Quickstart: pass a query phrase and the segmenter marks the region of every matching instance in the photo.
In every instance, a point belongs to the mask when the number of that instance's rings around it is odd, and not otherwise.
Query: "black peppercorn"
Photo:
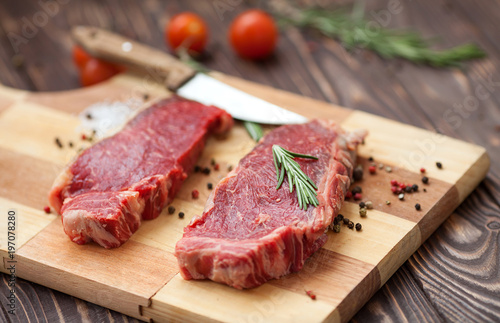
[[[168,212],[169,214],[173,214],[175,211],[175,207],[171,206],[168,207]]]
[[[178,216],[180,216],[178,217],[182,219],[184,216],[185,215],[184,212],[179,212]]]
[[[358,166],[354,169],[353,174],[353,178],[355,181],[359,181],[362,180],[363,176],[363,168],[360,166]]]
[[[211,190],[213,188],[213,184],[212,183],[208,183],[207,186],[207,188]]]
[[[412,190],[415,192],[419,191],[418,190],[418,185],[417,184],[413,184],[412,186]]]
[[[343,218],[343,223],[346,225],[351,221],[347,218]]]
[[[357,193],[361,193],[362,192],[362,188],[359,186],[355,186],[352,191],[352,193],[353,195]]]
[[[194,172],[197,173],[201,171],[201,167],[197,165],[194,167]]]
[[[425,185],[426,184],[429,182],[429,178],[425,176],[423,178],[422,176],[422,181]]]
[[[412,187],[410,186],[406,186],[404,190],[406,191],[404,192],[411,193],[412,191]]]
[[[202,170],[203,174],[208,175],[210,174],[210,168],[206,167]]]
[[[421,209],[421,206],[418,202],[416,205],[415,203],[415,208],[417,211]]]
[[[341,214],[339,214],[335,217],[339,219],[339,222],[343,220],[344,218],[345,217]]]
[[[370,156],[368,160],[371,162],[375,161],[374,160],[374,158]]]
[[[353,229],[354,227],[354,223],[351,221],[349,221],[348,226],[349,229]]]
[[[357,231],[360,231],[362,229],[362,225],[360,223],[356,223],[355,227]]]
[[[437,168],[442,169],[442,163],[440,162],[436,162],[436,164]]]
[[[365,206],[365,202],[360,202],[359,205],[360,208],[365,208],[366,204]]]

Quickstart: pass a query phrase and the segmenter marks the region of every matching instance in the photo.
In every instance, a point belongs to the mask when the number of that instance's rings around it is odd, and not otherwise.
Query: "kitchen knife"
[[[292,112],[236,89],[203,73],[197,73],[194,69],[162,51],[150,47],[106,30],[87,26],[77,26],[72,29],[72,36],[77,43],[92,56],[105,60],[125,65],[131,69],[145,71],[152,75],[156,80],[165,84],[169,90],[177,92],[180,96],[200,102],[207,105],[214,105],[225,110],[237,119],[265,124],[294,124],[307,122],[307,118]]]

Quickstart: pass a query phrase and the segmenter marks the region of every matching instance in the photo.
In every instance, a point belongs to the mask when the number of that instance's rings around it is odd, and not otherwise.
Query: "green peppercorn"
[[[365,208],[360,208],[359,211],[360,216],[362,217],[366,217],[367,213],[367,209]]]
[[[339,233],[341,229],[340,225],[338,224],[337,224],[333,226],[333,231],[337,233]]]
[[[367,201],[366,203],[365,201],[365,205],[367,209],[373,209],[373,203],[371,201]]]

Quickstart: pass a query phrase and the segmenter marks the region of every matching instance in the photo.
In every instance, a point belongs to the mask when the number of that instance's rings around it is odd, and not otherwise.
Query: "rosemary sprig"
[[[278,190],[281,186],[284,180],[285,172],[287,173],[287,176],[290,193],[293,192],[293,187],[295,186],[297,193],[298,200],[300,208],[306,210],[309,204],[316,206],[319,204],[316,191],[317,187],[313,181],[301,170],[300,165],[292,158],[305,158],[317,160],[317,157],[291,152],[277,145],[273,145],[272,148],[274,164],[275,165],[278,183],[276,189]]]
[[[252,139],[254,139],[257,143],[263,136],[263,132],[262,128],[259,124],[252,122],[248,121],[244,121],[243,123],[245,127],[245,128]]]
[[[315,29],[328,37],[340,40],[348,50],[358,47],[372,50],[385,58],[400,57],[416,63],[427,64],[437,67],[459,66],[461,61],[485,57],[485,52],[474,44],[467,44],[440,51],[429,49],[430,43],[420,35],[414,32],[382,28],[373,28],[373,24],[364,18],[364,9],[355,6],[352,15],[341,9],[331,11],[322,9],[305,9],[296,12],[292,15],[282,18],[281,22],[285,24]]]

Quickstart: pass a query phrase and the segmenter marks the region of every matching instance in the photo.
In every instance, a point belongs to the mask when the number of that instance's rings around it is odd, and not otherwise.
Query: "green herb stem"
[[[299,11],[291,17],[285,17],[281,19],[282,23],[303,28],[313,28],[328,37],[340,40],[348,50],[355,48],[366,48],[372,50],[385,58],[391,58],[400,57],[416,63],[428,64],[437,67],[458,66],[461,61],[485,57],[486,53],[474,44],[467,44],[440,51],[430,49],[430,43],[416,32],[388,29],[372,24],[363,17],[363,12],[359,12],[363,8],[355,10],[352,15],[340,9],[332,11],[321,9],[306,9]]]
[[[262,128],[259,124],[252,122],[248,121],[244,121],[243,123],[248,133],[251,137],[253,139],[257,142],[263,137],[263,132]]]
[[[317,160],[317,157],[291,152],[277,145],[273,145],[272,148],[274,162],[276,170],[277,178],[278,183],[276,187],[277,191],[281,187],[284,181],[285,172],[286,172],[290,193],[293,192],[294,187],[296,188],[299,205],[300,208],[306,210],[309,204],[315,206],[319,205],[319,201],[317,199],[317,187],[313,181],[302,171],[299,164],[293,158],[304,158]]]

